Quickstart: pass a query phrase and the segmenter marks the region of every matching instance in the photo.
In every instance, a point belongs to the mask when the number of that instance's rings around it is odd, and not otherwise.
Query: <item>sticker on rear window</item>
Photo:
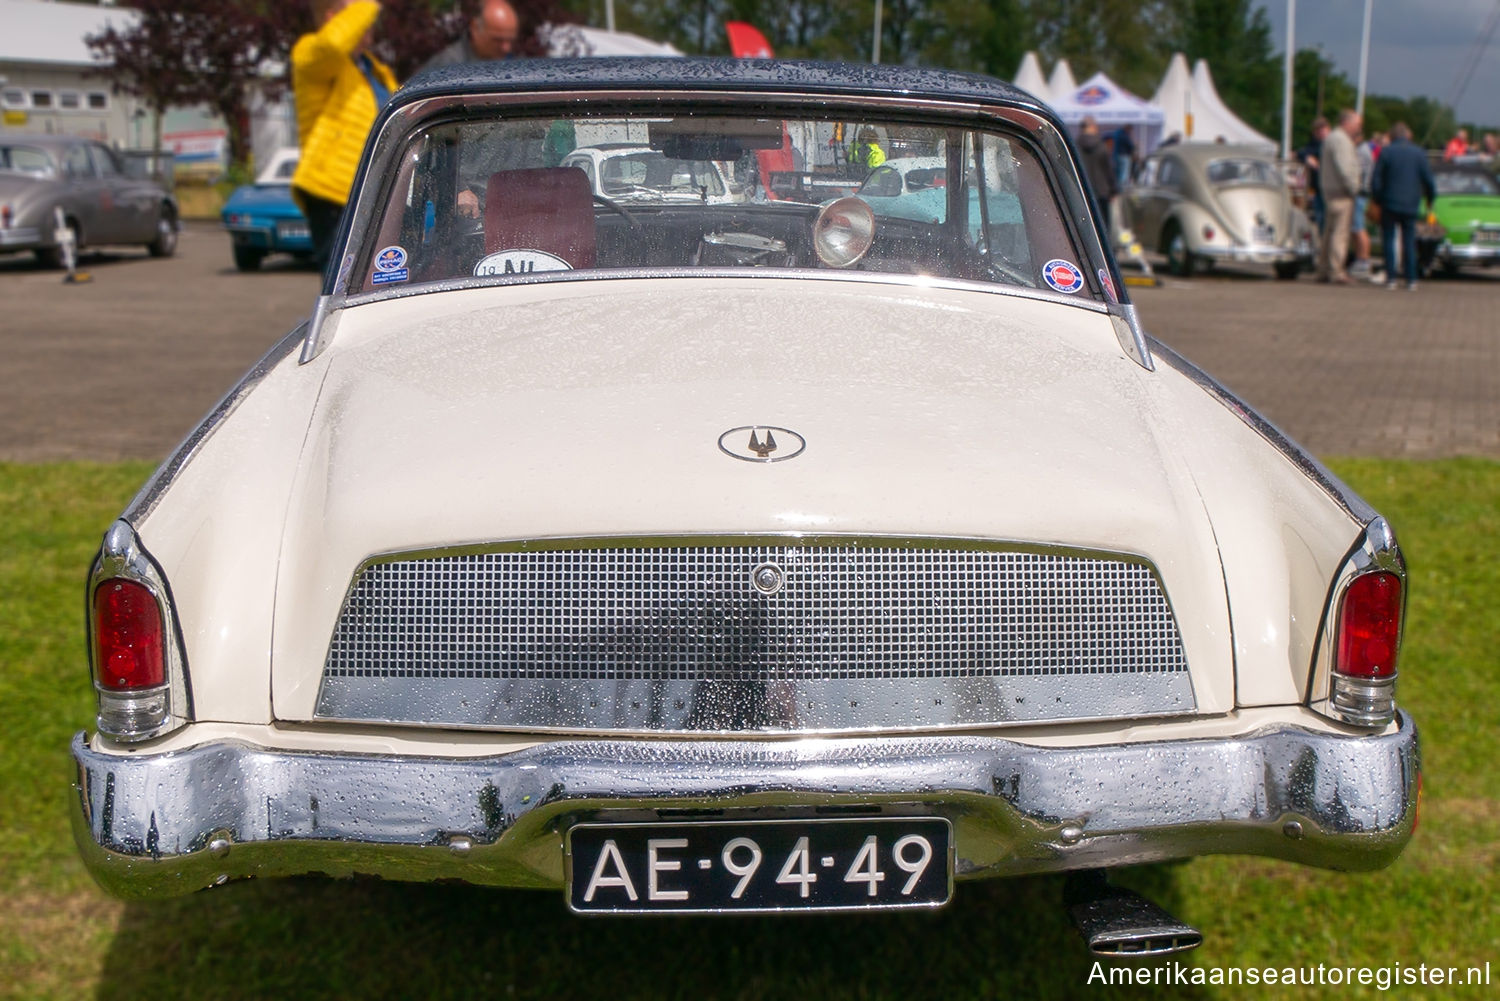
[[[371,282],[376,285],[405,281],[409,279],[409,272],[406,267],[407,259],[406,251],[402,247],[393,245],[380,250],[375,256]]]
[[[1106,299],[1111,303],[1118,303],[1119,299],[1113,282],[1107,271],[1101,268],[1097,272],[1100,285],[1104,292]]]
[[[1073,263],[1059,259],[1054,259],[1047,262],[1043,269],[1043,277],[1047,284],[1056,291],[1069,294],[1077,293],[1085,285],[1080,269]]]
[[[499,251],[483,258],[474,267],[473,276],[480,277],[554,271],[573,270],[566,260],[554,255],[537,249],[516,248]]]

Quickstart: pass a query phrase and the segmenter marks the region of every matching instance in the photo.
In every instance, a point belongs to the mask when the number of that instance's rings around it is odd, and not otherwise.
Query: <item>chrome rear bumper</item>
[[[102,753],[76,735],[71,746],[78,776],[71,810],[74,832],[87,866],[104,888],[125,897],[168,896],[250,876],[371,874],[403,880],[453,879],[513,887],[560,888],[564,879],[563,830],[580,820],[647,820],[713,811],[736,816],[807,817],[862,808],[893,814],[938,814],[953,822],[960,879],[1137,863],[1213,853],[1268,855],[1328,868],[1369,870],[1391,862],[1406,844],[1415,821],[1418,744],[1413,721],[1399,713],[1395,729],[1381,735],[1344,735],[1279,725],[1239,737],[1058,748],[978,736],[824,739],[789,741],[560,741],[497,757],[451,758],[289,752],[224,741],[156,755]]]

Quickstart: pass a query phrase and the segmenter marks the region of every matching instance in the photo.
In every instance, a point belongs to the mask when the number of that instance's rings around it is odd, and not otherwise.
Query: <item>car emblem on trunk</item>
[[[805,449],[805,439],[797,433],[785,428],[760,425],[752,425],[730,429],[720,436],[718,444],[721,451],[735,458],[753,462],[776,462],[795,457]]]

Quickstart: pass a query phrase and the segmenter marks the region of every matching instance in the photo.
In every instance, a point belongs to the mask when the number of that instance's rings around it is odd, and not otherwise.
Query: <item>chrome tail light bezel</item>
[[[1409,590],[1406,564],[1392,529],[1384,518],[1376,517],[1367,524],[1362,537],[1346,559],[1335,579],[1325,609],[1309,692],[1309,704],[1315,710],[1341,723],[1361,728],[1380,729],[1390,725],[1395,716],[1395,692],[1404,637]],[[1397,577],[1401,585],[1400,613],[1392,671],[1386,675],[1370,677],[1345,674],[1337,670],[1338,631],[1344,603],[1353,582],[1358,578],[1371,573],[1390,573]]]
[[[123,742],[138,742],[161,736],[185,724],[191,717],[191,697],[181,635],[165,575],[141,543],[132,525],[119,519],[107,531],[90,573],[85,596],[86,637],[90,674],[97,701],[96,727],[102,735]],[[165,684],[130,690],[111,689],[100,683],[100,665],[96,663],[95,594],[99,587],[119,578],[142,585],[155,600],[162,624],[162,650],[165,661]]]

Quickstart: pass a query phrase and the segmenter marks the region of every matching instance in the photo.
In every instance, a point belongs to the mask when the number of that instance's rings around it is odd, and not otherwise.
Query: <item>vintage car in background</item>
[[[597,195],[617,203],[698,201],[710,204],[724,204],[746,200],[745,194],[732,187],[723,166],[712,161],[669,158],[659,150],[630,143],[600,145],[575,149],[562,160],[562,166],[580,168],[588,177],[591,189]]]
[[[64,136],[0,133],[0,252],[32,251],[44,266],[57,267],[64,265],[64,251],[58,237],[57,209],[61,209],[64,227],[72,232],[75,248],[143,244],[152,256],[169,256],[175,251],[178,235],[178,208],[174,196],[159,182],[130,169],[118,154],[98,141]]]
[[[166,896],[252,877],[361,874],[549,889],[579,912],[698,912],[939,907],[963,880],[1067,871],[1073,913],[1096,952],[1162,953],[1196,945],[1197,932],[1101,877],[1112,866],[1229,851],[1341,869],[1379,868],[1401,852],[1417,818],[1417,736],[1394,697],[1407,574],[1390,526],[1316,461],[1140,325],[1085,195],[1075,154],[1052,111],[997,80],[921,69],[755,61],[501,61],[437,71],[398,92],[377,121],[353,190],[348,226],[309,320],[285,337],[168,460],[106,533],[87,588],[97,727],[74,738],[73,830],[89,870],[123,897]],[[945,166],[941,223],[881,216],[857,196],[816,202],[614,201],[573,166],[550,166],[535,136],[561,121],[578,132],[609,127],[672,160],[749,163],[843,119],[927,129]],[[464,163],[491,162],[480,225],[460,211]],[[822,141],[797,149],[800,172],[837,171]]]
[[[287,253],[301,261],[311,261],[314,250],[307,221],[291,195],[291,183],[299,158],[297,148],[287,147],[277,151],[251,184],[238,187],[226,202],[221,212],[223,224],[231,236],[233,257],[236,267],[242,271],[256,271],[266,257],[274,253]]]
[[[1295,205],[1289,186],[1275,159],[1255,147],[1213,143],[1184,143],[1162,148],[1146,158],[1117,200],[1120,221],[1146,248],[1166,255],[1169,272],[1186,277],[1201,267],[1221,261],[1271,264],[1278,279],[1293,279],[1316,258],[1316,233],[1304,212]]]
[[[1424,275],[1438,268],[1451,275],[1464,265],[1490,266],[1500,261],[1500,183],[1493,172],[1483,167],[1434,164],[1433,175],[1438,197],[1432,207],[1431,217],[1418,227],[1418,260]]]

